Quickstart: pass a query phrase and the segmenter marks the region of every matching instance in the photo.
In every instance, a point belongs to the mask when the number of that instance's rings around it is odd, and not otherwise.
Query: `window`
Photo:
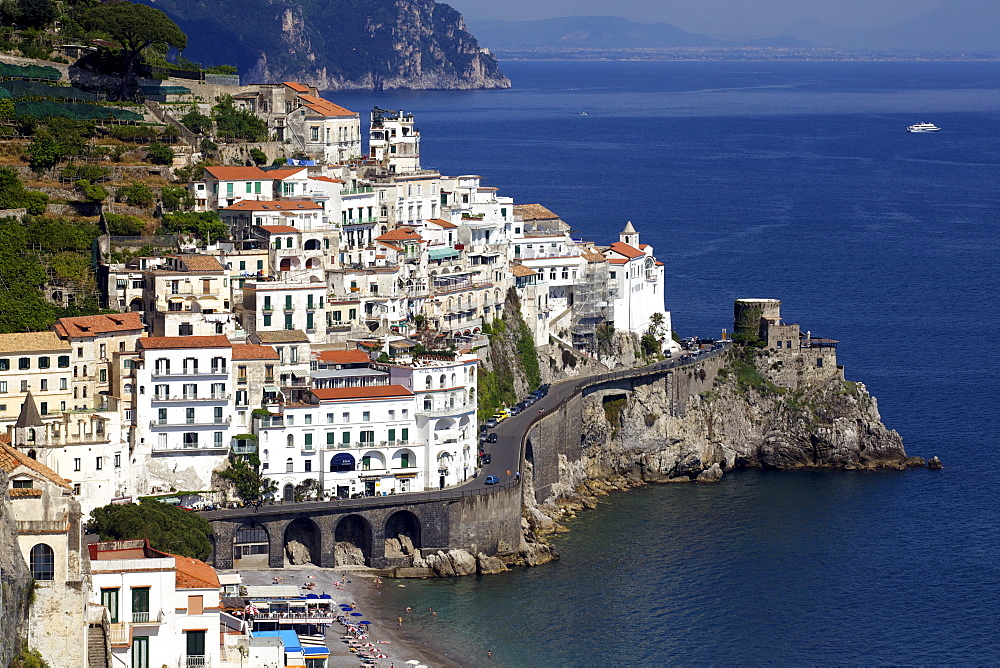
[[[187,615],[198,615],[203,614],[204,608],[203,595],[189,595],[188,598]],[[188,630],[187,634],[196,633]]]
[[[0,393],[6,393],[8,392],[7,381],[0,381]]]
[[[371,421],[370,412],[371,411],[363,411],[362,416],[362,420],[363,422],[367,422]]]
[[[160,433],[156,436],[158,437],[158,442],[157,444],[159,449],[166,449],[168,444],[168,435],[165,433]]]
[[[263,326],[266,327],[270,327],[271,325],[271,315],[265,313],[263,316]]]
[[[149,668],[150,664],[149,657],[149,636],[133,636],[132,640],[131,655],[131,668]]]
[[[290,330],[294,329],[293,322],[293,314],[287,313],[284,320],[284,330]]]
[[[116,588],[102,589],[101,590],[101,604],[108,610],[111,623],[119,623],[119,599],[120,589]]]
[[[70,365],[70,358],[68,355],[58,356],[57,364],[59,368],[68,368]]]
[[[311,472],[312,470],[312,459],[308,459],[304,461],[305,472]]]
[[[294,465],[293,460],[292,458],[288,458],[286,461],[286,473],[292,473],[294,469]]]
[[[5,358],[0,358],[0,371],[8,371],[10,368],[10,363],[9,359]]]
[[[121,466],[121,454],[119,453],[115,453],[114,458],[114,467],[116,468],[120,468]]]
[[[213,443],[215,448],[223,448],[223,438],[224,432],[214,432],[213,437]]]
[[[47,391],[48,389],[48,380],[44,378],[40,380],[40,390],[43,391]]]
[[[187,424],[195,424],[195,407],[187,407],[185,410],[185,418]]]
[[[66,390],[68,387],[68,379],[64,377],[63,377],[59,379],[59,389],[62,390]]]
[[[304,424],[309,425],[313,424],[312,423],[312,415],[307,413],[304,417]]]
[[[100,369],[99,372],[99,382],[102,383],[107,383],[107,370],[105,369]]]
[[[50,368],[50,357],[44,356],[38,358],[38,369],[45,369]]]
[[[74,458],[73,463],[74,468],[72,469],[76,472],[82,471],[81,470],[82,462],[80,458]]]
[[[349,423],[350,421],[350,413],[345,411],[342,415],[342,423]]]
[[[220,424],[224,422],[223,415],[223,407],[214,407],[214,424]]]
[[[311,447],[313,443],[313,434],[311,433],[308,433],[304,434],[304,445],[308,447]]]
[[[132,597],[132,623],[146,623],[150,621],[149,614],[149,599],[150,587],[135,587],[131,589]]]
[[[48,413],[48,402],[40,402],[39,406],[41,415],[47,415]]]
[[[342,433],[342,444],[345,445],[349,445],[351,442],[351,435],[350,431],[346,431]]]
[[[95,463],[95,470],[99,470],[98,471],[103,469],[103,458],[101,457],[97,457]]]
[[[187,432],[183,434],[183,446],[186,448],[198,448],[198,433],[194,432]]]
[[[30,369],[30,358],[26,357],[21,357],[23,358],[19,358],[18,366],[20,370]]]
[[[33,489],[33,481],[30,479],[22,479],[20,480],[13,480],[12,485],[13,489]]]
[[[51,547],[43,543],[39,543],[32,547],[29,558],[32,577],[38,581],[50,581],[54,580],[54,552]]]

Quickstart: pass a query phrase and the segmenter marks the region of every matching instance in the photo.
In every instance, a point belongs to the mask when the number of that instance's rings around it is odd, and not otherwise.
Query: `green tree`
[[[26,191],[22,201],[29,215],[41,215],[46,213],[49,196],[43,192],[35,191]]]
[[[29,166],[37,173],[41,173],[53,167],[64,157],[59,144],[48,130],[43,128],[37,132],[27,148]]]
[[[272,480],[261,475],[260,470],[260,462],[256,452],[246,456],[230,455],[230,467],[218,473],[219,477],[233,484],[236,494],[244,503],[255,503],[273,494],[277,488],[276,483]]]
[[[124,202],[130,205],[143,207],[152,205],[154,201],[154,196],[150,188],[144,184],[134,181],[131,185],[119,188],[116,194],[116,200],[120,202]]]
[[[29,248],[29,229],[17,218],[0,219],[0,314],[0,333],[39,331],[48,329],[55,322],[54,306],[46,301],[41,288],[47,277],[43,268]]]
[[[86,203],[101,203],[108,197],[108,193],[106,189],[100,185],[94,184],[85,179],[79,179],[74,184],[74,188],[81,196]]]
[[[148,147],[146,158],[153,164],[162,165],[168,165],[172,164],[174,157],[174,153],[170,146],[155,142]]]
[[[265,153],[260,149],[256,147],[250,150],[250,156],[254,163],[258,166],[264,166],[267,162],[267,157]]]
[[[205,241],[226,239],[230,236],[226,224],[221,221],[217,213],[213,211],[206,212],[181,212],[166,214],[163,219],[163,229],[169,233],[179,233],[192,234]]]
[[[9,121],[15,118],[16,107],[13,99],[9,98],[0,99],[0,121]]]
[[[266,123],[247,109],[236,109],[232,96],[224,95],[217,98],[217,103],[212,109],[219,137],[230,139],[240,139],[250,141],[266,141],[268,136]]]
[[[146,499],[139,504],[111,505],[93,509],[87,530],[98,534],[101,541],[147,539],[153,548],[161,551],[204,560],[211,554],[211,528],[207,520],[197,514],[154,500]]]
[[[51,0],[16,0],[15,7],[17,25],[26,28],[44,28],[51,24],[56,18],[58,13],[55,3]]]
[[[113,236],[138,236],[144,233],[145,227],[145,222],[135,216],[106,213],[105,218],[109,234]]]
[[[210,134],[212,127],[212,122],[211,118],[201,113],[196,107],[181,117],[180,122],[192,132],[196,134]]]
[[[113,2],[99,5],[89,10],[84,17],[84,24],[87,28],[105,33],[121,45],[123,60],[122,78],[118,98],[124,100],[129,79],[139,55],[149,46],[172,47],[183,51],[187,44],[187,37],[175,23],[162,11],[145,5],[128,2]]]
[[[161,191],[161,200],[164,208],[171,211],[176,211],[194,206],[194,198],[187,187],[179,185],[163,187]]]

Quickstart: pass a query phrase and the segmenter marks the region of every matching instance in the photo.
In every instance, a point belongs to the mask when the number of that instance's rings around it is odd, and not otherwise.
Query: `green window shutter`
[[[408,428],[405,428],[401,429],[401,440],[406,441],[408,441]]]
[[[311,433],[308,433],[304,434],[304,444],[308,446],[311,446],[313,442],[313,436]]]
[[[335,444],[335,436],[334,432],[329,432],[326,434],[327,438],[327,445],[331,445]]]
[[[346,444],[350,444],[351,440],[350,432],[349,431],[345,431],[342,435],[342,443],[346,445]]]

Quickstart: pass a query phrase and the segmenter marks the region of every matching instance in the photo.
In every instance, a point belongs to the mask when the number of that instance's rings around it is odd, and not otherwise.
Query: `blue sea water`
[[[750,472],[731,474],[717,487],[655,487],[616,496],[571,523],[571,532],[555,539],[561,562],[493,577],[382,588],[382,604],[394,614],[409,605],[416,609],[407,627],[470,666],[821,663],[991,664],[998,661],[1000,566],[998,494],[998,284],[1000,280],[1000,63],[790,63],[504,62],[515,88],[506,91],[327,94],[332,100],[365,113],[374,105],[413,111],[422,133],[423,162],[450,175],[477,173],[519,202],[542,202],[594,241],[608,243],[630,219],[667,267],[667,304],[680,335],[715,335],[730,323],[734,297],[774,297],[783,300],[783,316],[816,334],[838,339],[848,379],[864,381],[879,401],[884,422],[901,433],[909,454],[942,457],[945,470],[870,473]],[[935,135],[907,134],[904,127],[925,120],[944,128]]]

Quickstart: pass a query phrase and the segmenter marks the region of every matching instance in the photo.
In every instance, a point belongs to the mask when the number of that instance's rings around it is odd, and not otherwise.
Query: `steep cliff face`
[[[20,651],[27,637],[27,620],[33,585],[31,577],[20,550],[17,539],[17,529],[10,502],[6,493],[9,484],[6,474],[0,469],[0,542],[0,666],[6,666]]]
[[[147,0],[166,13],[189,35],[185,57],[208,65],[228,63],[238,66],[245,83],[295,80],[318,86],[322,90],[353,89],[470,89],[510,87],[510,80],[499,71],[495,57],[481,49],[475,38],[466,29],[461,15],[448,5],[428,0],[396,0],[392,2],[367,2],[360,0],[214,0]]]
[[[631,392],[608,390],[593,393],[583,401],[583,446],[580,460],[560,462],[558,484],[538,508],[551,517],[595,503],[594,496],[650,482],[691,482],[708,469],[761,468],[784,469],[809,468],[854,469],[901,468],[924,465],[923,459],[906,455],[900,435],[882,424],[876,401],[862,384],[844,380],[841,370],[801,368],[793,388],[774,382],[788,379],[788,369],[781,369],[764,353],[739,349],[697,367],[680,370],[671,382],[656,381],[638,385]]]

